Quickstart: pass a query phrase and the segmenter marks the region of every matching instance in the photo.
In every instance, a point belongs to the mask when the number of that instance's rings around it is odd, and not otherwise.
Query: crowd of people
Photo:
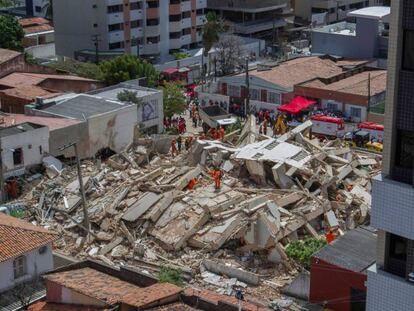
[[[187,130],[186,122],[185,119],[181,116],[177,117],[173,117],[169,118],[168,117],[164,117],[164,128],[167,129],[175,128],[177,131],[177,133],[182,134],[186,132]]]

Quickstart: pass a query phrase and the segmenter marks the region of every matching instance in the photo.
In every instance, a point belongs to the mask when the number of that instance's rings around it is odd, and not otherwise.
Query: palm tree
[[[208,53],[210,50],[219,40],[220,33],[224,32],[227,29],[223,20],[217,16],[215,12],[208,12],[206,15],[206,22],[203,27],[203,35],[202,39],[204,50],[203,52],[204,56],[208,56]]]

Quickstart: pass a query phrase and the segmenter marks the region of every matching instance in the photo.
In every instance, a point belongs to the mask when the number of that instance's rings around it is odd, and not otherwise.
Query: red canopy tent
[[[301,111],[306,109],[310,106],[316,104],[316,101],[310,100],[307,99],[300,96],[297,96],[288,104],[283,105],[278,108],[279,111],[285,112],[293,114],[297,114]]]

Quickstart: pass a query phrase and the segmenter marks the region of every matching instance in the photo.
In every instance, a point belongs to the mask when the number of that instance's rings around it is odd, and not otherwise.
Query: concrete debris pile
[[[21,200],[31,211],[31,220],[60,232],[63,238],[55,245],[61,252],[80,258],[94,258],[109,264],[130,265],[154,274],[164,266],[182,269],[186,280],[231,295],[234,287],[244,287],[247,293],[262,297],[264,292],[271,290],[265,297],[277,299],[273,290],[286,285],[298,271],[297,265],[289,260],[284,250],[289,241],[308,236],[323,238],[324,229],[335,228],[342,232],[369,221],[371,178],[379,172],[381,163],[379,155],[351,150],[337,140],[324,143],[308,138],[309,123],[305,123],[277,139],[259,135],[255,131],[255,120],[251,117],[239,135],[229,134],[224,142],[201,140],[194,141],[191,150],[174,157],[154,151],[150,144],[135,146],[98,164],[88,161],[81,163],[90,228],[85,228],[81,196],[75,168],[67,165],[56,177],[44,179]],[[220,167],[224,175],[221,188],[216,190],[209,172],[213,167]]]

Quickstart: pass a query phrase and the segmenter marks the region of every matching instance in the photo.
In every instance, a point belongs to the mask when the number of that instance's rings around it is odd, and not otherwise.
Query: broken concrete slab
[[[259,285],[260,279],[260,275],[240,269],[234,267],[228,266],[219,262],[208,259],[204,259],[203,264],[207,270],[216,274],[223,275],[234,278],[243,282],[253,285]]]
[[[100,255],[104,255],[111,251],[113,251],[111,250],[120,244],[121,244],[124,238],[122,237],[117,237],[117,238],[103,247],[99,252]]]
[[[161,195],[156,194],[151,192],[147,192],[142,196],[138,199],[138,201],[129,208],[128,209],[122,217],[123,220],[131,222],[135,221],[141,217],[147,210],[161,199]]]
[[[188,184],[192,179],[196,178],[201,174],[202,170],[200,166],[197,166],[197,167],[187,173],[176,182],[176,189],[178,190],[182,190],[186,188]]]
[[[176,190],[165,193],[163,196],[151,209],[143,218],[145,219],[149,219],[153,222],[155,223],[161,216],[167,208],[171,205],[178,193]]]

